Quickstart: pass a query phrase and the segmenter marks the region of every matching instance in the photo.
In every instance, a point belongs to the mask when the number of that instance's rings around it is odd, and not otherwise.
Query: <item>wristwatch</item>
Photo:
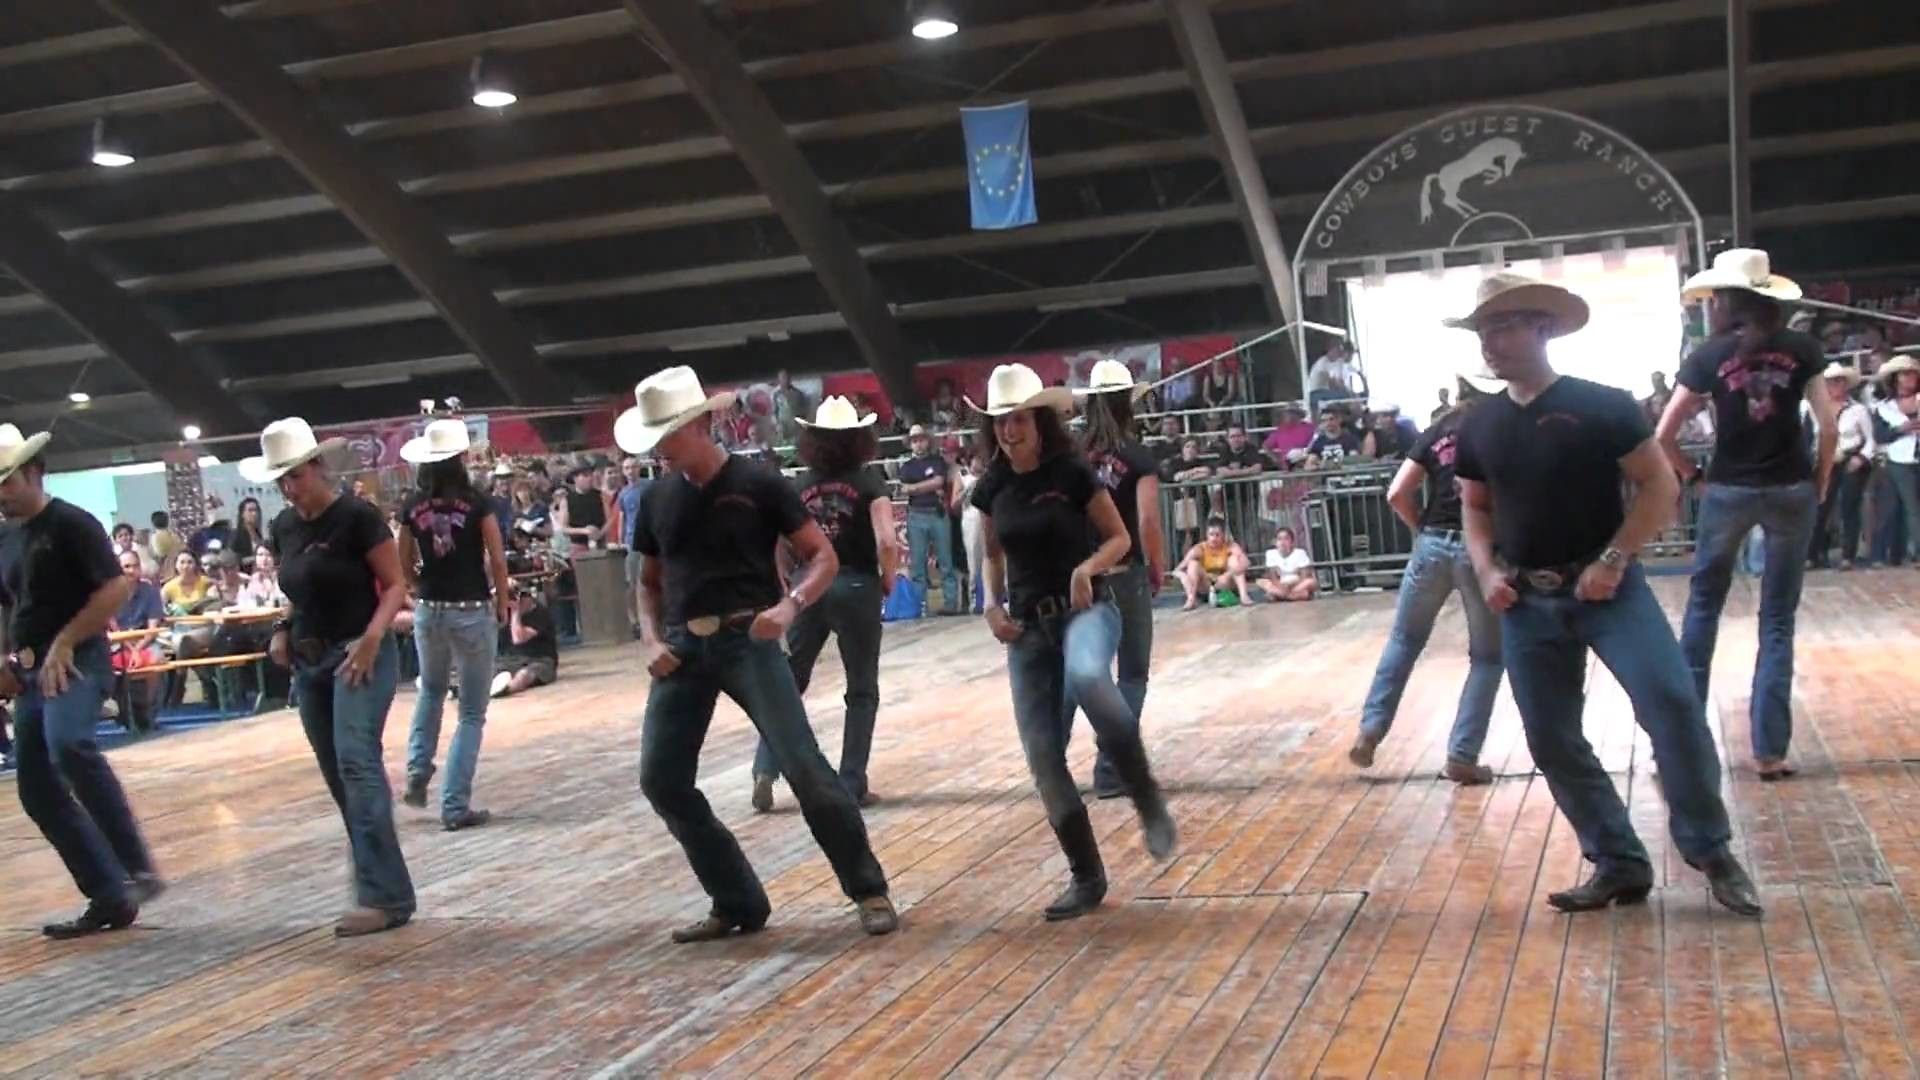
[[[786,594],[786,598],[794,602],[798,610],[805,610],[808,605],[800,589],[797,586]]]
[[[1610,546],[1602,551],[1598,557],[1597,561],[1613,569],[1624,569],[1630,560],[1629,556],[1619,548]]]

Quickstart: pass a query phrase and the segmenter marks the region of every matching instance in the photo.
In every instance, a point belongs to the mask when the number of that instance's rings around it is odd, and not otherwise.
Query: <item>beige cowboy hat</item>
[[[836,395],[825,398],[817,408],[815,418],[811,421],[797,417],[797,422],[804,428],[839,431],[870,427],[877,421],[877,415],[872,413],[862,416],[849,399],[843,396]]]
[[[248,482],[261,484],[272,483],[294,469],[344,446],[346,441],[341,438],[317,439],[313,430],[304,418],[290,417],[274,421],[263,430],[260,438],[262,455],[245,459],[238,463],[238,470]]]
[[[438,463],[465,454],[469,448],[469,436],[465,422],[457,419],[443,419],[430,422],[421,435],[406,442],[400,449],[400,457],[409,463],[420,464]]]
[[[512,464],[504,459],[495,464],[490,475],[496,478],[510,478],[516,476],[516,471]]]
[[[1552,337],[1566,336],[1580,329],[1587,323],[1590,313],[1586,301],[1562,287],[1538,281],[1519,274],[1504,271],[1492,274],[1482,280],[1476,292],[1476,307],[1464,317],[1442,319],[1444,326],[1478,332],[1482,320],[1490,316],[1510,312],[1539,312],[1553,319]]]
[[[41,432],[25,437],[18,427],[10,423],[0,424],[0,481],[7,479],[21,466],[34,458],[51,439],[50,432]]]
[[[642,380],[635,388],[636,405],[626,410],[616,419],[613,438],[620,449],[632,454],[647,454],[664,438],[685,425],[714,411],[730,407],[737,396],[729,390],[708,397],[693,369],[683,365],[660,371]]]
[[[1459,383],[1477,392],[1485,394],[1498,394],[1504,392],[1507,384],[1489,369],[1483,358],[1475,357],[1471,362],[1461,367],[1455,374]]]
[[[1901,372],[1914,371],[1920,371],[1920,361],[1916,361],[1912,355],[1901,354],[1881,367],[1873,376],[1875,380],[1883,383],[1889,381],[1891,377]]]
[[[1749,248],[1735,248],[1718,253],[1714,258],[1712,266],[1689,277],[1683,286],[1682,297],[1684,302],[1696,302],[1721,289],[1741,289],[1777,300],[1788,301],[1801,299],[1802,288],[1790,279],[1772,273],[1767,251]]]
[[[1829,364],[1820,374],[1823,380],[1838,379],[1845,379],[1849,390],[1858,386],[1865,378],[1855,367],[1837,362]]]
[[[1066,387],[1048,387],[1030,367],[1019,363],[996,365],[987,382],[985,406],[977,410],[993,418],[1027,408],[1050,407],[1063,412],[1071,407],[1073,395]]]
[[[1151,388],[1150,383],[1136,382],[1131,371],[1125,363],[1112,359],[1103,359],[1095,363],[1090,373],[1088,385],[1084,388],[1073,389],[1073,396],[1078,397],[1124,392],[1129,392],[1135,400],[1145,395]]]

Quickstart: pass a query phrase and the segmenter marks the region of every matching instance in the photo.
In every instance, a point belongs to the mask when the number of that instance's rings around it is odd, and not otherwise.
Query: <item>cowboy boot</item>
[[[1044,916],[1047,921],[1062,921],[1079,917],[1097,908],[1106,896],[1107,881],[1097,842],[1087,811],[1082,807],[1064,821],[1054,825],[1054,831],[1069,862],[1071,882],[1068,888],[1045,909]]]

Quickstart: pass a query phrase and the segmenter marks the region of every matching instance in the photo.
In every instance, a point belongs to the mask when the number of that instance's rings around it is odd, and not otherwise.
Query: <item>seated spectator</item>
[[[285,596],[279,596],[280,604],[270,603],[278,584],[269,577],[265,593],[254,588],[254,578],[242,574],[239,552],[223,551],[215,558],[216,588],[223,602],[216,614],[208,655],[219,657],[247,656],[266,652],[273,633],[274,621],[263,617],[228,622],[221,616],[270,611],[285,604]],[[254,666],[236,665],[232,672],[241,700],[251,700],[258,692]],[[221,669],[203,669],[203,685],[211,689],[210,702],[218,700],[217,680]],[[273,554],[262,545],[255,549],[256,566],[263,557],[271,566]]]
[[[1207,479],[1212,472],[1212,459],[1201,455],[1197,438],[1187,437],[1181,441],[1179,456],[1166,463],[1162,468],[1161,478],[1164,483],[1187,484]],[[1193,543],[1201,522],[1197,488],[1185,487],[1173,490],[1173,525],[1177,545],[1187,546]]]
[[[531,589],[516,589],[515,600],[496,667],[496,674],[492,686],[492,696],[500,697],[523,692],[533,687],[548,685],[556,681],[559,661],[555,623],[549,610]]]
[[[112,667],[116,674],[123,676],[131,669],[156,667],[165,662],[165,657],[157,646],[166,612],[160,589],[145,578],[142,561],[136,551],[122,550],[118,557],[121,573],[134,583],[127,600],[109,623],[109,630],[116,632],[146,631],[141,638],[116,644],[110,651]],[[151,731],[154,693],[157,676],[133,678],[128,688],[129,715],[123,717],[123,725],[134,731]]]
[[[1396,404],[1389,402],[1378,402],[1371,405],[1372,425],[1362,438],[1361,455],[1378,460],[1403,459],[1411,449],[1418,432],[1409,434],[1407,430],[1408,422],[1404,421]]]
[[[211,580],[201,572],[200,559],[189,550],[182,550],[175,555],[175,576],[162,587],[161,592],[167,616],[174,618],[202,615],[219,606],[220,598]],[[213,635],[212,627],[204,623],[176,625],[171,634],[171,649],[175,660],[194,660],[208,655]],[[170,700],[177,705],[184,696],[184,680],[176,680]]]
[[[214,610],[223,610],[235,606],[247,580],[241,569],[241,562],[238,552],[223,550],[214,554],[207,561],[212,565],[212,584],[219,601]]]
[[[1293,450],[1304,450],[1312,441],[1315,434],[1315,427],[1306,420],[1303,409],[1297,404],[1288,403],[1278,406],[1274,411],[1275,429],[1268,434],[1262,444],[1262,449],[1277,461],[1283,459]]]
[[[1307,448],[1306,469],[1339,467],[1347,456],[1359,455],[1362,448],[1361,439],[1348,430],[1346,413],[1338,408],[1328,408],[1322,412],[1319,431]]]
[[[1312,561],[1306,551],[1295,546],[1294,532],[1289,528],[1282,528],[1277,532],[1273,547],[1266,552],[1266,573],[1259,583],[1260,588],[1270,601],[1280,602],[1312,600],[1317,590],[1317,578],[1311,571]]]
[[[141,568],[141,578],[151,580],[158,568],[150,551],[138,543],[133,525],[126,523],[119,523],[114,526],[112,533],[112,543],[116,556],[130,552],[134,554],[139,561]]]
[[[289,602],[279,584],[277,577],[277,562],[270,548],[263,544],[256,547],[254,553],[254,572],[246,577],[235,596],[228,599],[228,610],[248,611],[286,608]]]
[[[1218,603],[1220,592],[1236,597],[1240,604],[1251,605],[1247,587],[1248,560],[1243,547],[1229,537],[1225,521],[1218,517],[1208,519],[1205,539],[1189,549],[1174,573],[1186,591],[1185,612],[1197,607],[1203,592]]]
[[[1168,415],[1161,418],[1159,433],[1149,444],[1157,462],[1164,468],[1166,463],[1180,456],[1182,445],[1185,440],[1180,417]]]

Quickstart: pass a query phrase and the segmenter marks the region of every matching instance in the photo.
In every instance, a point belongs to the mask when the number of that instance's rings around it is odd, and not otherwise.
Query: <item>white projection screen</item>
[[[1561,284],[1588,300],[1593,315],[1584,330],[1553,342],[1549,353],[1557,371],[1625,389],[1640,398],[1651,392],[1650,373],[1677,371],[1684,327],[1678,258],[1670,248],[1646,247],[1625,250],[1622,265],[1607,268],[1600,253],[1565,256],[1556,273],[1546,273],[1538,261],[1514,262],[1509,270]],[[1448,268],[1438,278],[1419,271],[1391,275],[1373,286],[1358,278],[1346,281],[1362,367],[1372,398],[1391,400],[1423,427],[1437,401],[1437,390],[1454,385],[1454,373],[1480,361],[1476,335],[1441,326],[1441,319],[1471,311],[1475,290],[1486,271],[1478,265]]]

